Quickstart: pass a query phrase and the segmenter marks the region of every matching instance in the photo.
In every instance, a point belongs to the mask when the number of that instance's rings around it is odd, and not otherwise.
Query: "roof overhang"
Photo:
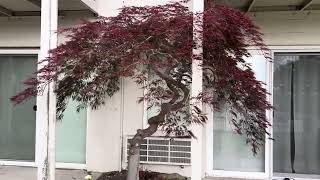
[[[83,4],[84,3],[92,12],[97,13],[98,13],[98,9],[96,0],[81,0]]]
[[[265,12],[284,11],[309,11],[320,10],[320,0],[214,0],[215,4],[220,4],[227,5],[245,12]]]
[[[0,17],[6,17],[25,16],[40,16],[41,14],[41,0],[1,0],[0,3]],[[59,5],[59,14],[62,16],[64,12],[72,12],[76,11],[81,12],[89,12],[96,13],[96,1],[94,0],[59,0],[58,7]]]

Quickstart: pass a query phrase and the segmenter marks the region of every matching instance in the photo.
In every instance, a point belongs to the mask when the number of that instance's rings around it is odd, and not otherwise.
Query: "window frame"
[[[308,174],[298,174],[276,173],[273,172],[273,140],[268,139],[267,135],[265,146],[265,172],[247,172],[237,171],[215,170],[213,168],[213,134],[213,124],[212,120],[209,120],[206,126],[206,154],[207,158],[206,167],[206,176],[219,177],[231,177],[235,178],[258,179],[263,179],[282,178],[289,177],[301,180],[320,179],[320,175]],[[271,51],[272,59],[274,59],[274,54],[277,53],[320,53],[320,45],[312,45],[308,46],[268,46]],[[266,97],[272,106],[273,104],[273,62],[267,62],[266,77],[266,88],[270,94]],[[265,112],[268,118],[271,125],[272,126],[267,129],[270,133],[270,137],[273,138],[273,127],[272,129],[273,121],[273,110],[269,110]],[[205,105],[204,110],[208,115],[208,119],[213,119],[213,113],[209,107]],[[256,51],[256,49],[250,46],[249,51]]]
[[[213,128],[213,112],[207,104],[204,108],[204,113],[205,111],[208,115],[208,119],[209,119],[206,126],[206,135],[207,139],[206,143],[207,155],[207,161],[206,166],[207,171],[206,175],[208,176],[217,177],[231,177],[235,178],[256,179],[267,179],[269,176],[269,158],[270,160],[269,154],[270,154],[269,150],[270,144],[268,140],[265,144],[265,167],[264,171],[258,172],[233,171],[227,170],[215,170],[213,167],[213,160],[214,162],[213,153],[213,147],[214,149],[213,140],[213,135],[214,137]],[[270,69],[270,62],[266,62],[266,88],[269,92],[270,86],[269,79],[270,79],[269,75]],[[253,48],[249,48],[249,52],[254,56],[255,55],[260,55],[257,50]],[[266,113],[268,120],[270,116],[270,114],[269,110]],[[270,101],[270,97],[267,96],[268,101]],[[268,131],[270,131],[269,128]]]
[[[42,99],[42,101],[46,99],[46,97],[42,96],[37,96],[36,102],[38,107],[37,111],[36,112],[36,124],[35,135],[36,133],[35,142],[35,160],[33,161],[28,162],[19,160],[4,160],[0,159],[0,165],[12,166],[33,167],[37,167],[39,157],[39,153],[36,153],[39,151],[39,147],[42,140],[43,141],[45,137],[40,137],[39,134],[39,130],[42,129],[41,124],[42,115],[40,113],[42,108],[44,108],[47,106],[39,106],[38,104]],[[0,48],[0,55],[33,55],[39,57],[40,52],[40,48]],[[87,165],[88,151],[88,139],[89,111],[87,111],[86,116],[87,116],[86,129],[86,163],[67,163],[57,162],[56,165],[57,168],[76,169],[86,169]],[[39,62],[39,59],[37,59],[37,62]]]

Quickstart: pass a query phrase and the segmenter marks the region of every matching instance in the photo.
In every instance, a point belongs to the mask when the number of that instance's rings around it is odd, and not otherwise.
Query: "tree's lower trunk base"
[[[154,134],[157,130],[159,123],[159,122],[155,123],[149,123],[149,127],[145,129],[138,129],[136,134],[133,138],[129,140],[129,148],[128,167],[128,171],[127,180],[139,180],[139,175],[140,155],[140,147],[144,139],[145,138],[150,136]],[[161,116],[162,120],[164,119],[164,116]],[[157,119],[156,116],[155,117],[151,117]]]
[[[128,161],[128,172],[126,180],[139,180],[139,173],[140,155],[140,144],[133,144],[135,145],[130,145],[129,153],[130,155]]]
[[[163,173],[150,171],[140,171],[139,174],[140,180],[186,180],[189,178],[180,175],[176,173],[170,174]],[[108,172],[101,174],[101,176],[96,179],[98,180],[126,180],[127,175],[127,171],[125,170],[121,171],[116,171]]]

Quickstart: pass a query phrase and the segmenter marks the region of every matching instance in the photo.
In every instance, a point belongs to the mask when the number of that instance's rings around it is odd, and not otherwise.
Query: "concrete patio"
[[[32,167],[26,167],[8,166],[4,166],[0,165],[0,180],[34,180],[38,179],[36,177],[37,169]],[[56,174],[56,180],[84,180],[84,177],[88,174],[83,170],[62,169],[57,169]],[[244,179],[224,178],[207,178],[204,180],[244,180]],[[100,173],[94,172],[93,175],[94,180],[95,180],[99,177]]]
[[[3,180],[36,180],[37,169],[32,167],[27,167],[7,166],[0,166],[0,179]],[[88,174],[83,170],[60,169],[59,169],[56,172],[56,180],[84,180],[84,177]],[[100,173],[93,173],[94,179],[98,177]]]

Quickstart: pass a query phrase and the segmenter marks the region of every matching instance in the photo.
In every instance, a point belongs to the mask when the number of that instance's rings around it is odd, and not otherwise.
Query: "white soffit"
[[[81,0],[85,6],[87,6],[92,12],[97,13],[98,13],[98,8],[97,1],[95,0]]]
[[[255,6],[284,6],[293,5],[298,6],[302,4],[306,0],[257,0],[255,4]]]
[[[40,9],[40,7],[39,7],[27,0],[0,0],[0,6],[4,6],[3,7],[8,9],[12,11],[39,11]]]
[[[89,8],[81,1],[83,0],[59,0],[59,10],[85,10]]]
[[[221,4],[233,7],[239,9],[245,9],[252,0],[214,0],[215,3],[220,4]]]
[[[41,0],[0,0],[0,16],[40,16],[40,12],[41,8],[40,9],[41,4]],[[58,4],[59,6],[59,11],[89,11],[94,9],[88,7],[87,3],[83,2],[84,1],[93,2],[92,4],[96,3],[95,2],[94,0],[59,0]]]
[[[246,11],[255,12],[277,11],[291,11],[320,10],[320,0],[217,0],[215,1],[217,4],[221,4],[233,7],[246,12]]]

